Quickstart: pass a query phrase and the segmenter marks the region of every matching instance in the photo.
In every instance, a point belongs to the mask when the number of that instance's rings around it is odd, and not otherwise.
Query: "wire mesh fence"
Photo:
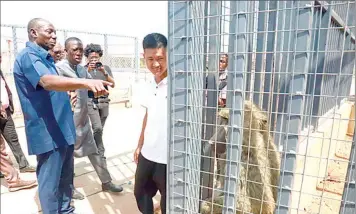
[[[100,45],[103,51],[103,56],[101,60],[104,64],[108,65],[112,70],[114,77],[117,82],[117,86],[111,90],[110,97],[113,103],[117,102],[130,101],[132,93],[132,84],[138,79],[142,79],[142,75],[145,75],[145,70],[141,68],[140,63],[139,46],[138,38],[129,36],[117,35],[101,33],[89,32],[61,29],[57,29],[57,41],[63,46],[66,39],[70,37],[77,37],[82,40],[84,47],[88,44],[92,43]],[[15,92],[16,89],[14,83],[12,74],[15,57],[26,46],[28,39],[26,26],[9,25],[1,24],[1,51],[2,59],[1,68],[12,91]],[[13,93],[15,105],[15,110],[17,114],[21,114],[21,111],[18,98],[16,93]],[[84,65],[87,62],[84,56],[82,64]]]
[[[355,42],[356,6],[354,1],[170,1],[168,6],[169,20],[169,125],[169,147],[167,207],[170,213],[312,213],[356,213],[355,170],[355,82]]]

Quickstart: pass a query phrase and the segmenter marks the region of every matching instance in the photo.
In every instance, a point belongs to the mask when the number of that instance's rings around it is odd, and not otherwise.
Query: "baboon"
[[[239,162],[239,171],[238,194],[236,204],[236,213],[270,214],[274,213],[278,190],[280,171],[280,155],[275,145],[272,137],[269,133],[269,127],[266,113],[250,101],[245,101],[243,113],[243,137],[241,157],[241,162]],[[209,141],[209,145],[216,151],[217,161],[217,183],[216,188],[224,188],[226,160],[226,146],[228,130],[228,123],[229,109],[221,109],[218,116],[218,126],[215,131],[215,133]],[[201,204],[201,214],[221,214],[225,194],[221,193],[214,196],[214,200],[209,199]],[[213,201],[213,206],[211,203]]]

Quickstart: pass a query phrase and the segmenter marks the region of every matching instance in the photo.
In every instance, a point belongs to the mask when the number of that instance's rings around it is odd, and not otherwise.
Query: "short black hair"
[[[221,57],[223,56],[227,58],[229,58],[228,54],[227,53],[223,53],[222,52]]]
[[[70,37],[65,40],[65,44],[64,45],[67,50],[67,46],[68,46],[70,42],[75,41],[81,44],[82,44],[82,42],[79,38],[75,37]]]
[[[94,52],[99,54],[99,55],[101,58],[103,54],[103,50],[102,50],[100,45],[99,44],[95,44],[91,43],[87,45],[84,50],[84,56],[87,57],[88,57],[90,53]]]
[[[227,53],[223,53],[219,56],[221,57],[225,57],[226,59],[226,63],[230,62],[229,61],[229,57]]]
[[[167,46],[167,38],[163,35],[159,33],[151,33],[147,35],[146,35],[143,40],[143,49],[156,48],[166,48]]]

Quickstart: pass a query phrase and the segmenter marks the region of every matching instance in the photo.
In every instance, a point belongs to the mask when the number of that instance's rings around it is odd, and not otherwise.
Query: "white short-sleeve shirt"
[[[147,110],[147,120],[146,127],[144,133],[144,143],[142,148],[141,153],[145,158],[156,163],[167,164],[168,141],[167,128],[167,122],[168,118],[167,111],[168,106],[167,99],[167,78],[164,78],[161,82],[157,84],[154,80],[145,87],[144,86],[145,93],[143,93],[143,100],[142,104]]]

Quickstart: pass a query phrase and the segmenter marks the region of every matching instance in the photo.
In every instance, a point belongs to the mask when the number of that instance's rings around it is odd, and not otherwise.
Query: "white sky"
[[[1,1],[1,24],[9,24],[22,25],[26,26],[29,20],[36,17],[40,17],[48,20],[53,23],[56,28],[86,31],[134,36],[139,38],[139,44],[140,52],[142,52],[141,43],[144,36],[149,33],[154,32],[158,32],[167,36],[168,32],[168,5],[167,1]],[[11,29],[7,29],[1,28],[1,46],[2,51],[7,51],[7,46],[6,39],[9,39],[11,35]],[[68,36],[78,36],[85,43],[90,42],[101,43],[102,37],[92,37],[86,37],[81,34],[68,34]],[[123,40],[119,41],[115,38],[109,38],[109,53],[110,51],[110,44],[116,44],[118,47],[127,42]],[[17,33],[23,38],[19,43],[23,43],[27,40],[25,30],[21,30]],[[61,40],[62,35],[58,35],[59,40]],[[19,44],[20,49],[25,44]]]

